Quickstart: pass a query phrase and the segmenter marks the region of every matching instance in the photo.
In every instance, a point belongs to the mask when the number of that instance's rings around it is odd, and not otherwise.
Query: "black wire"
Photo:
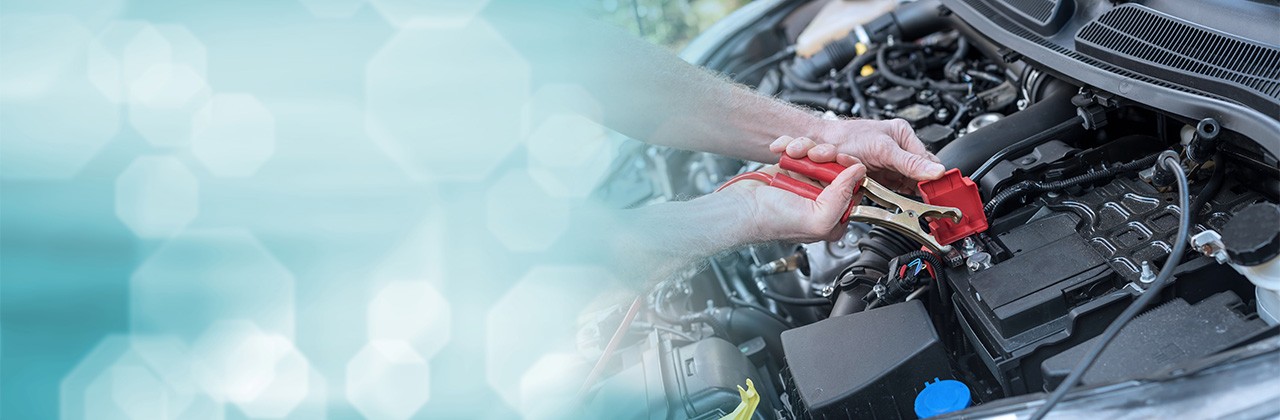
[[[771,56],[764,59],[751,65],[745,69],[738,73],[739,79],[743,79],[750,76],[768,66],[774,64],[792,56],[795,52],[794,46],[790,46],[785,49],[776,53]]]
[[[909,79],[897,74],[888,66],[886,57],[890,48],[881,48],[876,54],[877,70],[885,79],[894,84],[920,89],[926,88],[942,90],[966,92],[970,89],[968,84],[960,84],[934,80],[925,78],[915,79]]]
[[[1055,191],[1086,184],[1114,177],[1120,174],[1139,170],[1152,165],[1156,162],[1158,155],[1154,155],[1131,162],[1117,165],[1058,181],[1050,182],[1024,181],[1003,190],[993,196],[984,207],[984,211],[990,218],[994,218],[1003,205],[1032,193]],[[1194,204],[1191,208],[1198,208]]]
[[[811,91],[827,91],[831,85],[826,81],[817,82],[806,80],[795,74],[791,67],[784,62],[779,67],[782,73],[784,80],[799,89]]]
[[[1147,306],[1158,297],[1160,291],[1168,282],[1186,249],[1190,227],[1191,211],[1187,177],[1176,157],[1165,155],[1160,158],[1160,163],[1176,174],[1179,194],[1180,214],[1179,228],[1175,237],[1171,253],[1151,286],[1116,318],[1099,337],[1098,341],[1073,369],[1067,377],[1050,395],[1046,402],[1035,411],[1030,418],[1034,420],[1041,420],[1058,403],[1059,403],[1095,361],[1106,347],[1118,334],[1122,328]]]
[[[832,303],[829,299],[823,298],[806,298],[783,295],[767,289],[761,290],[761,291],[764,296],[773,300],[786,304],[800,306],[824,306],[829,305]]]
[[[1000,162],[1011,155],[1023,153],[1049,140],[1054,136],[1075,125],[1083,123],[1083,117],[1076,116],[1061,123],[1002,149],[991,157],[968,177],[975,181],[979,181],[984,176]]]
[[[1212,162],[1214,162],[1214,171],[1206,185],[1200,191],[1196,196],[1191,206],[1192,220],[1197,221],[1200,210],[1203,206],[1218,193],[1225,180],[1225,160],[1221,158],[1221,153],[1215,153]]]

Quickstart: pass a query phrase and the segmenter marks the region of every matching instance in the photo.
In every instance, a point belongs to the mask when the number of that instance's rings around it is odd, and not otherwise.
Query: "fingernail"
[[[934,176],[941,176],[945,171],[945,167],[938,163],[930,162],[930,164],[926,165],[926,171],[930,174]]]
[[[773,149],[781,146],[784,142],[784,138],[780,137],[773,142],[771,143],[770,148]]]

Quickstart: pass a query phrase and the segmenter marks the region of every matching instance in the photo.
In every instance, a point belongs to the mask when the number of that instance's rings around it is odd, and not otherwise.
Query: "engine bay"
[[[911,418],[950,414],[969,407],[1027,401],[1027,395],[1052,392],[1070,378],[1075,386],[1093,387],[1137,380],[1277,338],[1280,309],[1280,261],[1280,170],[1272,147],[1280,133],[1264,138],[1244,134],[1228,119],[1209,112],[1195,118],[1083,82],[996,41],[960,15],[957,2],[919,0],[866,20],[806,57],[798,54],[796,35],[827,12],[826,1],[794,5],[762,18],[705,64],[739,82],[828,118],[903,119],[948,168],[957,168],[977,185],[988,228],[950,243],[938,254],[885,226],[852,221],[840,240],[805,244],[767,243],[725,253],[647,290],[641,309],[587,403],[650,418],[721,418],[741,402],[737,388],[748,378],[761,396],[755,418]],[[600,194],[626,208],[711,193],[722,183],[762,164],[638,143]],[[602,347],[628,310],[614,307],[593,316],[581,334],[584,345]],[[1123,9],[1108,2],[1064,1],[1037,23],[1071,27],[1069,6],[1081,10]],[[1086,357],[1093,363],[1075,379],[1071,371]],[[1125,318],[1112,337],[1105,333],[1118,318]],[[1089,354],[1103,338],[1110,343],[1098,354]],[[1161,166],[1167,161],[1178,163],[1178,172]]]

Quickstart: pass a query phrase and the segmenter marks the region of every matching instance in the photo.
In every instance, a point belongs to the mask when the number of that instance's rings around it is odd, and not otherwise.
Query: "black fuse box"
[[[798,418],[821,419],[914,419],[914,398],[928,380],[951,377],[947,356],[922,302],[916,300],[829,319],[783,332],[781,336],[788,366],[785,375],[793,409]]]

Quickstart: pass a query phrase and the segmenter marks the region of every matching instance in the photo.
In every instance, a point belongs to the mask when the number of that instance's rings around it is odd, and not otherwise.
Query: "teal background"
[[[87,1],[4,1],[0,7],[0,316],[0,417],[8,419],[83,418],[500,418],[544,416],[577,385],[591,354],[580,352],[573,321],[618,282],[587,257],[573,221],[587,210],[586,191],[599,182],[618,152],[619,137],[568,113],[566,104],[592,100],[573,85],[542,83],[523,46],[504,45],[502,2],[407,2],[384,0]],[[359,358],[375,352],[382,365]]]

